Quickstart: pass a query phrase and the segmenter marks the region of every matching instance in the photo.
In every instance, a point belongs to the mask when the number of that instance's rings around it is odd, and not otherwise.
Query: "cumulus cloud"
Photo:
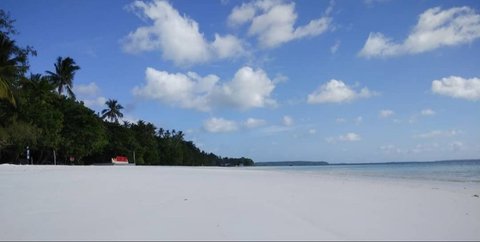
[[[214,55],[215,53],[218,58],[226,58],[243,55],[245,51],[243,48],[243,44],[241,40],[232,35],[221,36],[217,34],[215,34],[215,39],[211,45]]]
[[[194,20],[185,15],[182,16],[168,1],[156,0],[151,2],[136,1],[129,5],[129,9],[133,11],[142,18],[154,22],[150,25],[142,26],[131,32],[123,39],[123,50],[129,53],[136,53],[144,51],[161,51],[163,59],[174,61],[173,62],[178,65],[187,65],[206,62],[215,59],[227,58],[241,56],[244,52],[243,42],[234,36],[230,35],[222,36],[216,33],[214,42],[209,42],[199,30],[199,24]]]
[[[100,89],[95,82],[90,82],[92,83],[84,84],[80,84],[75,86],[73,91],[76,93],[77,99],[83,102],[85,106],[89,107],[93,109],[101,107],[104,107],[107,100],[108,99],[100,95],[101,90]]]
[[[365,87],[358,91],[351,87],[345,84],[343,81],[333,79],[326,83],[322,85],[316,90],[312,93],[308,95],[307,100],[308,104],[329,103],[338,103],[349,102],[357,99],[364,98],[368,98],[377,94],[371,91]]]
[[[451,77],[446,77],[439,80],[432,81],[432,86],[431,88],[432,92],[441,95],[449,96],[454,98],[467,99],[465,100],[475,101],[480,100],[480,78],[473,78],[467,79],[462,77],[454,76],[449,76]]]
[[[99,88],[96,84],[95,82],[92,82],[88,84],[80,84],[75,86],[73,91],[78,95],[89,96],[93,96],[98,94],[100,89]]]
[[[256,70],[249,67],[243,67],[238,70],[232,80],[215,89],[211,98],[213,102],[228,106],[229,107],[237,107],[241,109],[258,108],[272,106],[276,106],[276,101],[270,98],[270,96],[275,87],[274,83],[261,68]]]
[[[238,126],[236,122],[234,121],[229,120],[221,118],[215,118],[215,117],[207,120],[203,123],[203,127],[207,132],[216,133],[232,132],[237,130]]]
[[[100,97],[90,98],[78,98],[83,101],[85,106],[92,108],[104,107],[107,100],[108,99],[102,96],[98,96]]]
[[[379,116],[382,118],[386,118],[391,116],[395,114],[396,113],[392,110],[386,109],[385,110],[381,110],[379,113]]]
[[[378,57],[385,57],[422,53],[446,46],[454,46],[469,43],[480,37],[480,15],[476,13],[474,9],[465,6],[463,7],[454,7],[449,9],[443,10],[439,7],[431,8],[427,10],[420,15],[417,23],[409,35],[402,43],[398,43],[381,33],[370,33],[368,38],[358,56],[367,58]]]
[[[231,132],[236,131],[242,128],[253,129],[253,128],[257,128],[263,126],[267,124],[267,123],[264,119],[249,118],[242,122],[238,122],[221,118],[216,118],[214,117],[204,121],[203,126],[204,130],[213,133]]]
[[[262,2],[257,2],[255,3],[242,3],[242,5],[238,6],[235,7],[232,11],[228,18],[228,23],[233,26],[244,24],[248,22],[254,18],[256,14],[257,10],[257,8],[261,3]]]
[[[231,81],[220,83],[220,78],[215,75],[210,75],[203,77],[194,72],[182,73],[171,73],[164,71],[159,71],[150,67],[146,69],[146,83],[142,86],[136,86],[133,90],[133,94],[138,97],[156,100],[162,103],[189,109],[195,109],[201,111],[208,111],[216,107],[222,107],[235,108],[243,110],[254,108],[259,108],[272,106],[276,106],[276,101],[269,97],[276,86],[273,82],[262,69],[253,69],[250,67],[243,67],[238,70]]]
[[[282,122],[284,126],[292,126],[294,123],[294,119],[292,117],[288,116],[283,116]]]
[[[242,124],[247,128],[255,128],[260,127],[266,125],[266,121],[262,119],[249,118]]]
[[[462,132],[459,130],[451,129],[453,130],[435,130],[428,132],[414,135],[413,137],[416,138],[427,139],[443,137],[451,137],[459,135]]]
[[[207,97],[213,88],[219,80],[218,76],[212,75],[201,77],[194,73],[189,73],[185,74],[181,73],[169,73],[165,71],[159,71],[149,67],[146,70],[146,77],[147,83],[141,87],[136,87],[132,90],[134,95],[140,97],[157,100],[161,102],[179,106],[183,108],[192,108],[204,111],[208,110],[208,101]]]
[[[237,26],[249,23],[248,35],[257,37],[260,46],[264,48],[273,48],[290,41],[307,37],[317,36],[327,31],[330,26],[331,18],[327,16],[312,20],[306,25],[294,27],[297,17],[295,9],[295,3],[278,0],[259,0],[243,4],[234,8],[228,18],[229,25],[233,26]]]
[[[326,140],[328,143],[345,142],[351,142],[360,141],[361,139],[360,135],[357,134],[352,132],[349,132],[349,133],[342,135],[341,135],[337,137],[332,137],[326,138]]]

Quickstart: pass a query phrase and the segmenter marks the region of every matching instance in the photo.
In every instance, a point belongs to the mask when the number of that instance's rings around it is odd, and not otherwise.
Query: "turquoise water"
[[[301,172],[325,174],[339,176],[358,176],[374,178],[387,178],[402,179],[427,180],[451,182],[457,182],[480,183],[480,159],[473,161],[436,162],[419,162],[397,163],[363,164],[347,164],[337,165],[315,166],[284,166],[254,167],[257,169],[276,170],[290,172]]]

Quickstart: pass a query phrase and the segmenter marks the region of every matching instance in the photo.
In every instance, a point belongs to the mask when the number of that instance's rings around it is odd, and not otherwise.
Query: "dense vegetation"
[[[202,151],[191,142],[185,140],[183,131],[165,130],[145,121],[120,124],[119,119],[123,118],[122,107],[116,100],[111,99],[106,102],[106,109],[102,110],[101,115],[86,107],[83,102],[76,100],[73,88],[75,73],[81,69],[71,57],[58,57],[51,71],[46,70],[45,74],[27,74],[29,70],[28,57],[37,55],[35,50],[29,46],[22,48],[12,38],[16,33],[9,15],[0,9],[0,163],[18,163],[51,164],[55,161],[59,164],[72,164],[76,165],[109,162],[111,158],[120,155],[126,156],[138,165],[167,165],[216,166],[253,165],[253,160],[245,158],[224,158]],[[27,160],[27,146],[29,150],[29,160]]]

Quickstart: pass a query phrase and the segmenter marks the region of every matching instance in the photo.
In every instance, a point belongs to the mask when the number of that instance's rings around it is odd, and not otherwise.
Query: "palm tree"
[[[56,89],[47,76],[43,76],[40,74],[30,74],[30,78],[22,78],[21,84],[22,82],[21,88],[25,90],[32,90],[35,96],[41,96],[53,91]]]
[[[123,115],[120,110],[123,109],[123,106],[119,104],[118,104],[117,100],[111,99],[110,99],[104,104],[106,104],[108,108],[103,110],[102,111],[102,119],[108,119],[111,121],[115,121],[113,122],[118,123],[118,118],[122,118],[124,116]]]
[[[56,64],[54,64],[55,68],[55,72],[47,71],[48,76],[52,82],[56,87],[59,94],[62,94],[65,87],[68,97],[75,99],[75,95],[73,92],[73,82],[74,76],[76,71],[80,69],[80,68],[75,62],[72,58],[68,57],[64,58],[58,56]]]
[[[0,99],[5,99],[11,103],[12,105],[16,106],[15,99],[12,92],[12,81],[17,78],[19,69],[17,65],[19,61],[19,57],[15,55],[15,42],[2,33],[0,35]]]

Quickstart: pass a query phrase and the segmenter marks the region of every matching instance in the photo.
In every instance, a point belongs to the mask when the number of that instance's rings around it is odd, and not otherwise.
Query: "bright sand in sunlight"
[[[352,177],[333,177],[328,175],[232,168],[150,167],[110,167],[24,166],[0,165],[0,240],[338,240],[480,240],[480,198],[472,196],[480,193],[480,184],[436,183],[424,181],[383,180]]]

